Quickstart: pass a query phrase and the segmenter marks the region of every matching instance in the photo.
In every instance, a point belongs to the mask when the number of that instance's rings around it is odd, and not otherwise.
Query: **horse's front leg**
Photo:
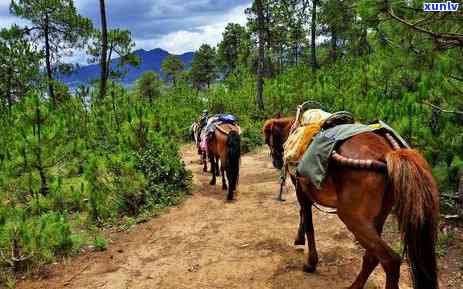
[[[306,234],[308,246],[308,259],[307,263],[303,267],[303,271],[310,273],[315,272],[318,261],[318,257],[315,240],[313,224],[312,213],[312,203],[307,203],[304,210],[305,218],[304,226],[304,230]]]
[[[304,205],[304,198],[303,194],[301,190],[296,190],[296,194],[300,207],[300,217],[298,230],[297,234],[295,238],[294,245],[305,245],[305,240],[304,223],[304,219],[305,219],[303,207]],[[291,175],[291,179],[292,181],[294,186],[297,188],[296,184],[297,180],[293,177]]]
[[[216,183],[216,178],[215,161],[216,161],[214,155],[211,153],[209,153],[209,157],[211,165],[212,180],[210,181],[210,185],[215,185]]]
[[[305,245],[305,240],[304,221],[304,212],[301,208],[300,211],[300,220],[298,229],[296,237],[294,243],[294,245]]]
[[[318,255],[315,242],[313,223],[312,212],[312,207],[313,203],[306,195],[301,186],[298,179],[292,177],[293,184],[295,184],[296,190],[296,195],[298,200],[301,207],[300,214],[300,225],[295,243],[298,242],[303,245],[305,241],[303,234],[305,232],[307,240],[308,248],[308,258],[307,262],[303,267],[303,271],[310,273],[315,272],[318,261]],[[302,226],[303,229],[301,229],[301,224]]]

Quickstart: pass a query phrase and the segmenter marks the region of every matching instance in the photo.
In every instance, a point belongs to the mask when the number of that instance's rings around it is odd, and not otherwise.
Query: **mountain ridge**
[[[139,67],[135,67],[128,65],[123,66],[128,72],[126,76],[120,81],[124,86],[131,86],[135,80],[139,78],[142,73],[149,71],[153,71],[159,73],[162,79],[164,76],[161,67],[164,60],[170,55],[174,55],[178,57],[186,67],[190,66],[195,52],[186,52],[182,54],[172,54],[165,50],[160,48],[155,48],[151,50],[139,49],[132,52],[140,58],[141,62]],[[99,64],[88,64],[90,65],[80,66],[70,74],[64,75],[58,75],[57,78],[62,81],[70,87],[75,88],[81,85],[89,85],[93,81],[99,79],[100,75],[100,68]],[[114,58],[111,62],[111,70],[117,70],[117,66],[121,60],[120,58]]]

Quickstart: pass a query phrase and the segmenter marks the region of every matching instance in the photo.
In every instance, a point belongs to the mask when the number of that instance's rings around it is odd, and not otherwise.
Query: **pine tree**
[[[209,88],[212,81],[214,81],[217,77],[216,55],[216,51],[211,46],[207,44],[203,44],[195,54],[192,62],[191,75],[193,86],[198,90],[206,86]]]
[[[159,78],[159,74],[156,73],[151,71],[150,71],[143,73],[137,80],[136,85],[138,92],[138,93],[142,99],[148,99],[151,105],[154,99],[159,97],[160,96],[160,92],[161,82]]]
[[[235,70],[239,64],[246,64],[248,58],[250,54],[250,37],[245,28],[245,27],[235,23],[228,23],[222,35],[223,39],[218,46],[218,62],[221,68],[225,73],[227,75]]]
[[[175,87],[177,81],[179,78],[181,73],[184,69],[184,65],[183,63],[177,56],[173,55],[169,55],[163,62],[161,67],[164,74],[167,80],[172,80],[172,81]]]
[[[15,25],[10,28],[5,28],[0,31],[0,93],[3,107],[7,107],[9,112],[14,103],[24,97],[32,88],[37,87],[40,79],[39,65],[42,55],[34,49],[30,42],[25,39],[23,32],[18,26]]]
[[[107,39],[108,43],[108,49],[105,72],[107,72],[106,79],[120,79],[124,77],[127,72],[123,69],[128,65],[136,67],[141,63],[139,57],[133,54],[133,49],[135,45],[129,30],[114,29],[109,31]],[[102,44],[101,40],[102,36],[100,31],[93,31],[92,36],[92,43],[88,44],[87,51],[90,57],[88,62],[92,63],[100,63],[101,60]],[[112,61],[115,55],[121,60],[114,66]]]
[[[310,43],[311,51],[311,64],[312,70],[316,70],[319,66],[317,61],[316,44],[316,40],[317,20],[317,7],[319,0],[312,0],[311,19],[311,39]]]
[[[48,82],[48,93],[54,105],[60,100],[56,99],[54,85],[54,73],[62,55],[68,54],[75,48],[82,47],[90,33],[92,28],[92,24],[90,20],[79,15],[74,5],[73,0],[12,0],[10,7],[10,11],[15,15],[28,20],[32,22],[32,26],[25,29],[29,34],[31,39],[38,41],[43,48],[45,57]]]

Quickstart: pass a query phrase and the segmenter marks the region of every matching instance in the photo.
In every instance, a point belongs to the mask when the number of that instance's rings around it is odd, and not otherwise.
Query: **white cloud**
[[[0,19],[0,28],[5,28],[9,27],[14,24],[16,24],[20,26],[24,26],[29,23],[27,21],[14,16],[1,16]]]
[[[112,5],[107,9],[113,8],[117,10],[111,19],[110,24],[118,19],[121,28],[132,30],[137,49],[142,48],[148,50],[156,48],[161,48],[176,54],[197,50],[202,44],[206,43],[215,46],[222,38],[222,33],[229,22],[245,25],[246,19],[244,11],[251,4],[240,5],[222,13],[221,7],[227,6],[232,7],[232,3],[226,1],[196,0],[131,0],[132,5],[124,0],[110,0]],[[8,27],[13,24],[26,25],[27,21],[8,14],[9,0],[0,0],[0,28]],[[96,0],[75,0],[76,7],[86,16],[93,18],[97,26],[99,22],[98,12],[98,4]],[[131,18],[126,16],[124,20],[119,10],[126,7],[145,8],[150,17]],[[73,56],[65,57],[65,61],[76,62],[85,64],[87,58],[83,51],[76,51]],[[234,3],[250,2],[245,0],[241,0]],[[204,6],[204,11],[200,8]],[[147,20],[152,19],[152,23]]]
[[[249,6],[243,5],[234,8],[219,19],[214,19],[217,21],[212,24],[198,27],[193,31],[181,30],[167,34],[159,38],[143,40],[136,40],[137,48],[151,49],[157,47],[161,48],[170,52],[171,53],[179,54],[191,51],[195,51],[204,43],[214,46],[220,42],[222,38],[222,34],[227,24],[231,22],[243,25],[246,23],[246,17],[244,10]]]

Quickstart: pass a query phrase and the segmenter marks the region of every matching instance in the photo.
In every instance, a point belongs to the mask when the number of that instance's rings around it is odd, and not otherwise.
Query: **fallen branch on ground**
[[[421,104],[429,106],[440,111],[444,113],[456,114],[463,115],[463,111],[459,111],[457,110],[453,111],[444,109],[438,106],[426,101],[422,101]]]

